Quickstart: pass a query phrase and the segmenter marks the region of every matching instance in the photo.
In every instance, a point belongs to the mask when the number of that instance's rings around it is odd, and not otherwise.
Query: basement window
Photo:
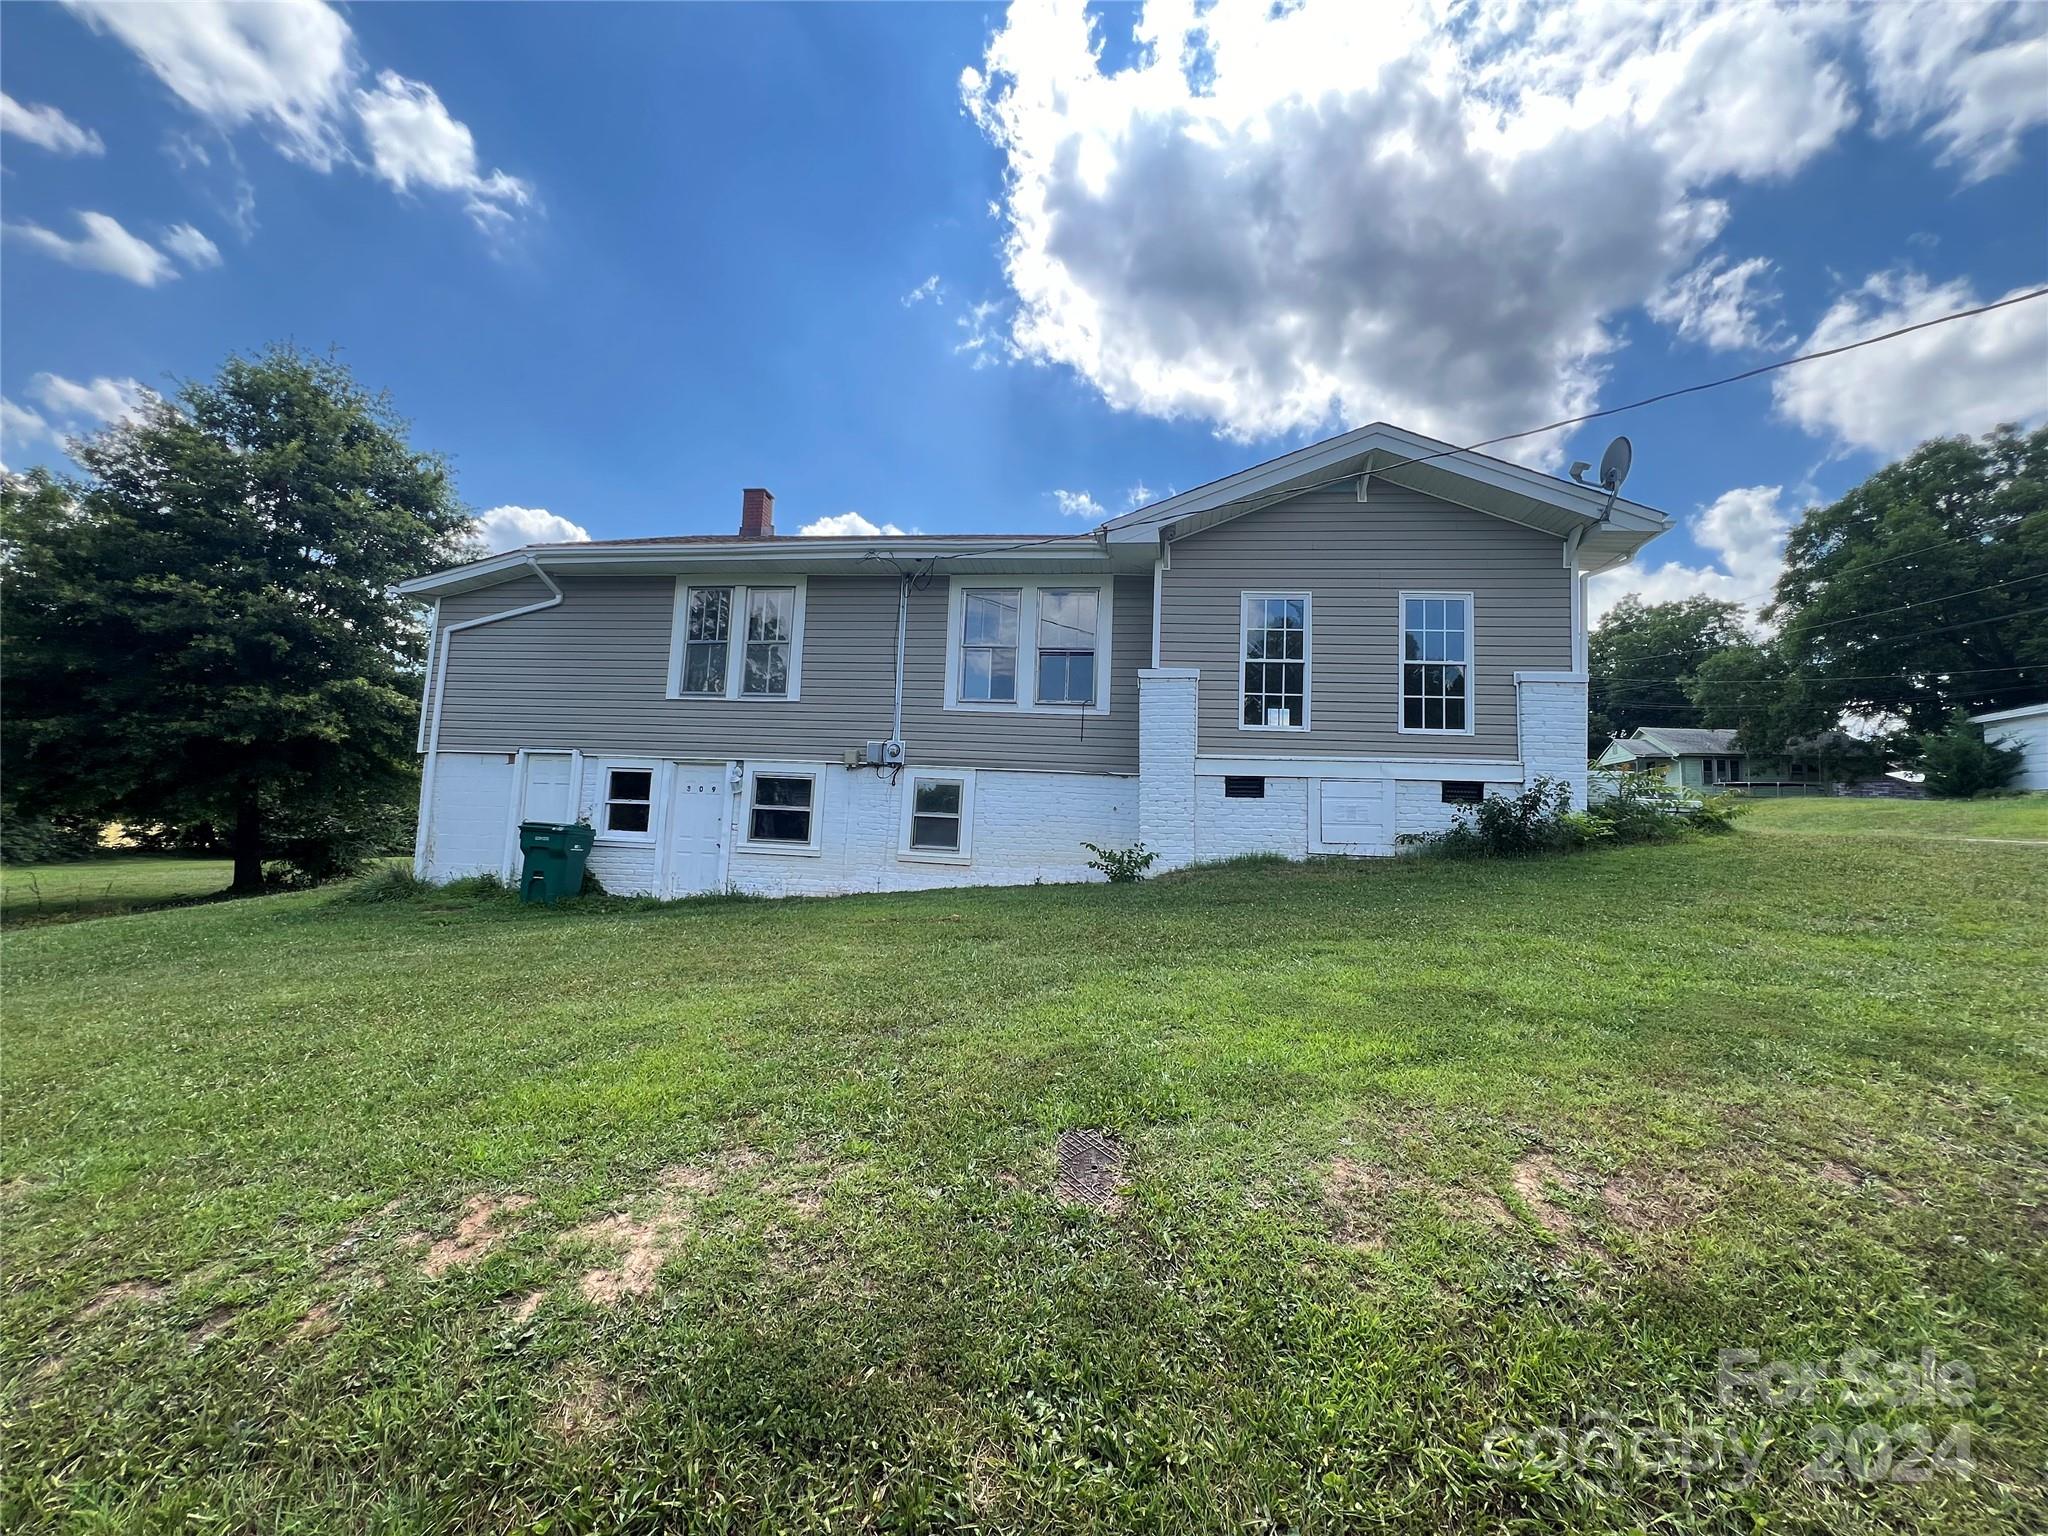
[[[746,846],[759,851],[807,854],[818,852],[816,803],[817,779],[814,774],[776,771],[754,771],[748,775],[749,790]]]
[[[1224,781],[1224,797],[1232,799],[1263,799],[1265,795],[1265,779],[1261,776],[1225,776]]]
[[[1484,798],[1484,784],[1477,781],[1441,781],[1441,802],[1447,804],[1479,804]]]
[[[971,858],[974,776],[971,770],[916,770],[905,776],[899,855],[904,858],[925,861],[965,863]]]
[[[649,768],[614,767],[606,771],[603,828],[607,837],[619,837],[629,840],[644,840],[651,836],[651,817],[654,772]]]

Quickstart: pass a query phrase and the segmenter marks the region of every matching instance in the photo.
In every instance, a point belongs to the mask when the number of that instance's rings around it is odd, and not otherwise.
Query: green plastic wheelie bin
[[[524,822],[520,826],[520,846],[523,857],[521,885],[521,901],[551,904],[559,897],[577,895],[581,890],[586,861],[594,840],[594,829],[588,825]]]

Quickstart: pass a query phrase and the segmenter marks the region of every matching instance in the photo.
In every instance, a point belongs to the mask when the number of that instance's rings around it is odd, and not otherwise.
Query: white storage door
[[[1392,780],[1368,779],[1323,779],[1315,781],[1317,806],[1312,807],[1312,831],[1319,846],[1310,850],[1317,852],[1363,854],[1392,852],[1394,789]]]
[[[573,754],[566,752],[532,752],[527,754],[521,820],[566,824],[575,820],[572,798],[573,780]]]

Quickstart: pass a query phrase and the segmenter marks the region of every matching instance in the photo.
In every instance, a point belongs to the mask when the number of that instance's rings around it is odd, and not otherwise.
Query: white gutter
[[[552,594],[548,599],[449,625],[438,633],[439,652],[432,681],[432,707],[429,715],[418,824],[416,830],[414,873],[418,878],[426,878],[425,856],[438,756],[438,744],[444,700],[448,657],[454,633],[556,607],[562,603],[564,594],[532,555],[523,561]]]

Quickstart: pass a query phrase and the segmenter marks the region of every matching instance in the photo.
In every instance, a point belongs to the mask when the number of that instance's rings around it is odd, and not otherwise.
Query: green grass
[[[0,1134],[0,1527],[31,1529],[491,1530],[2039,1530],[2048,1514],[2047,851],[1889,835],[1814,835],[1780,826],[1781,802],[1726,837],[1528,862],[1226,867],[1134,886],[936,893],[817,902],[577,903],[552,911],[446,893],[369,903],[326,891],[20,930],[9,934]],[[1816,1362],[1856,1349],[1963,1363],[1977,1383],[1967,1403],[1850,1406],[1836,1381],[1805,1402],[1716,1393],[1717,1350]],[[1489,1459],[1489,1434],[1559,1426],[1775,1435],[1753,1476]],[[1804,1476],[1827,1432],[1968,1429],[1974,1473],[1831,1483]],[[1098,1214],[1052,1200],[1052,1138],[1068,1126],[1114,1127],[1131,1150],[1122,1209]],[[644,1224],[667,1259],[647,1294],[595,1303],[580,1278],[619,1265],[617,1213]],[[430,1277],[412,1233],[445,1240],[469,1199],[513,1197],[498,1243]]]
[[[1980,800],[1866,800],[1843,798],[1790,798],[1758,801],[1752,822],[1765,830],[1817,835],[1883,836],[1952,838],[1967,837],[2048,841],[2048,793]]]
[[[67,863],[32,865],[0,865],[0,921],[10,923],[58,921],[131,912],[223,893],[231,881],[232,867],[229,861],[146,855],[121,855]]]

